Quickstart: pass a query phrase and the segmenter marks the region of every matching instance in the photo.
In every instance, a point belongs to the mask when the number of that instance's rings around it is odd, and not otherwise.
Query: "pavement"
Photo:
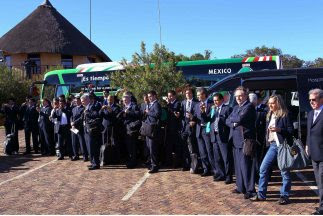
[[[272,215],[281,214],[288,215],[311,214],[318,205],[318,197],[315,192],[315,185],[313,173],[310,168],[292,173],[292,185],[291,204],[283,206],[277,204],[281,182],[280,172],[275,170],[268,188],[268,201],[256,203],[243,199],[243,195],[232,194],[231,190],[235,188],[234,184],[226,185],[222,182],[213,182],[212,176],[208,177],[203,177],[176,169],[161,169],[157,174],[148,174],[146,168],[128,169],[123,165],[106,166],[99,170],[89,171],[87,167],[88,163],[81,161],[71,161],[67,159],[59,161],[54,157],[44,157],[38,154],[22,156],[25,144],[23,131],[19,131],[20,150],[19,155],[9,156],[4,155],[1,144],[0,151],[0,214],[92,214],[186,214],[242,214],[247,215],[268,214]],[[4,130],[0,128],[0,143],[4,142]]]

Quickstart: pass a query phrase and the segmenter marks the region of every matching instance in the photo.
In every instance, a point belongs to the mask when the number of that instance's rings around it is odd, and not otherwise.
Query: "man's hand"
[[[194,127],[196,123],[197,122],[191,121],[189,122],[190,126],[190,127]]]
[[[180,116],[180,112],[174,112],[174,114],[176,117],[177,118],[181,117]]]

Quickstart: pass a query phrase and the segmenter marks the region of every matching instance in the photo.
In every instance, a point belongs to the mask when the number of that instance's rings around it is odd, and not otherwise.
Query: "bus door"
[[[65,95],[67,97],[70,93],[71,85],[67,84],[61,84],[63,85],[59,84],[61,85],[57,85],[55,91],[55,97],[59,97],[61,95]]]

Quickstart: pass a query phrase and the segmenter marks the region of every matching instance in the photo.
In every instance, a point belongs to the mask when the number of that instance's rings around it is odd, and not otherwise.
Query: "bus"
[[[102,96],[103,90],[108,89],[111,91],[115,91],[118,89],[111,89],[110,84],[109,77],[112,72],[125,70],[124,66],[117,62],[105,62],[103,63],[80,64],[74,69],[67,69],[51,71],[44,75],[44,80],[40,82],[36,82],[33,84],[42,84],[42,90],[39,98],[53,98],[62,94],[67,95],[72,94],[76,94],[80,92],[87,92],[93,89],[97,96]],[[237,58],[225,59],[206,60],[188,61],[181,61],[176,64],[176,70],[181,71],[186,79],[191,85],[198,86],[209,86],[228,76],[239,72],[256,70],[275,69],[281,69],[282,67],[280,56],[264,56],[260,57]]]

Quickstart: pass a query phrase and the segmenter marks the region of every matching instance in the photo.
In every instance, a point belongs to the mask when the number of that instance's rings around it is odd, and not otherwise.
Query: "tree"
[[[197,53],[194,54],[189,57],[182,54],[180,54],[175,56],[175,60],[178,62],[179,61],[187,61],[204,60],[210,60],[212,53],[213,52],[209,50],[205,50],[204,53],[205,54]]]
[[[307,67],[317,68],[318,67],[323,67],[323,58],[318,58],[313,61],[306,62]]]
[[[17,78],[17,74],[14,69],[8,69],[8,67],[4,65],[0,65],[0,104],[7,102],[9,98],[15,98],[17,103],[22,103],[25,99],[26,95],[30,94],[29,93],[29,88],[31,84],[31,81],[22,81]]]
[[[300,59],[295,56],[290,55],[288,54],[284,54],[286,55],[282,55],[282,62],[283,68],[301,68],[304,62],[304,61]]]
[[[143,41],[141,44],[141,53],[135,53],[133,56],[132,63],[127,63],[124,59],[123,62],[125,69],[124,73],[120,71],[114,72],[111,76],[111,83],[112,87],[120,87],[125,90],[132,92],[137,99],[141,100],[144,93],[146,93],[151,90],[155,90],[159,96],[166,96],[169,90],[175,90],[187,84],[181,72],[176,72],[175,61],[176,57],[174,53],[169,51],[164,46],[154,45],[153,53],[147,53],[145,44]]]

